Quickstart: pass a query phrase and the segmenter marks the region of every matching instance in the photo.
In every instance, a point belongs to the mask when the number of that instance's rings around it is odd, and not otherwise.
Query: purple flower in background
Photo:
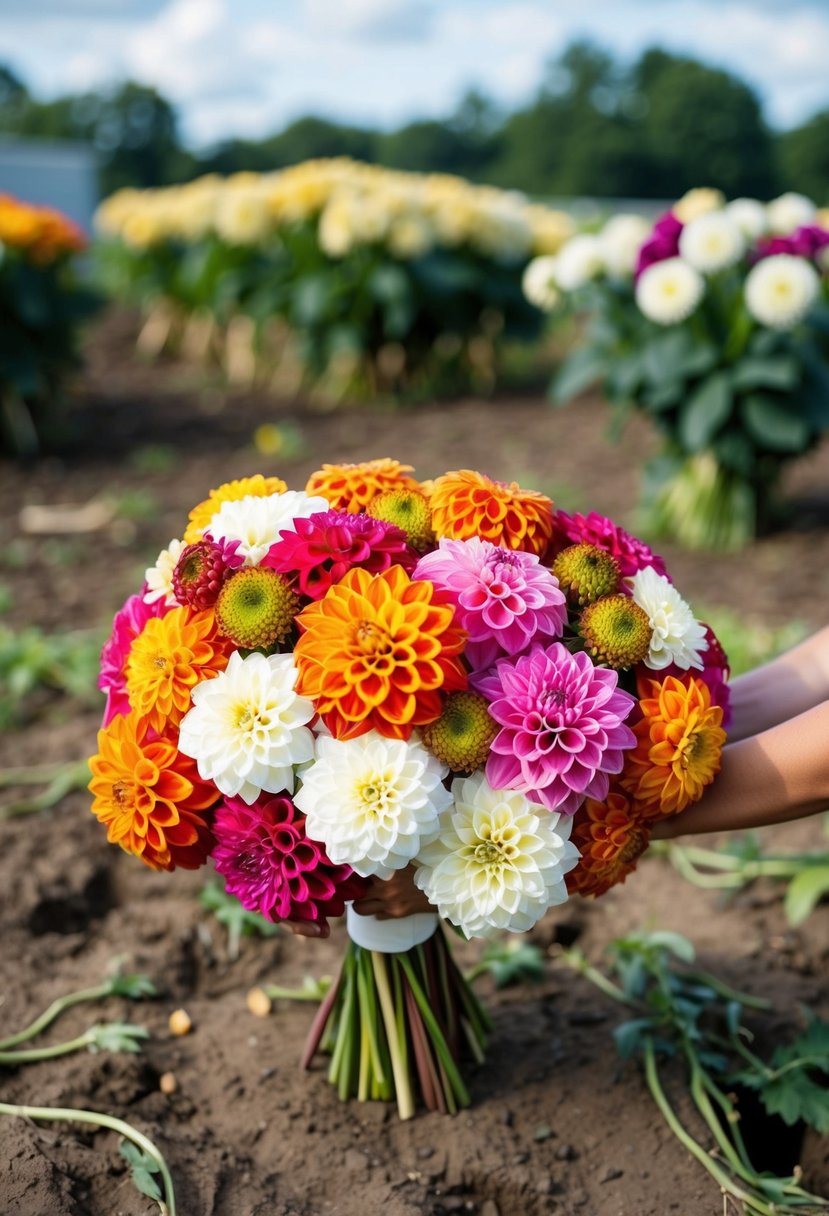
[[[755,260],[782,253],[799,256],[812,261],[816,260],[820,252],[829,245],[829,231],[818,225],[803,225],[790,235],[759,238]]]
[[[571,653],[558,641],[547,647],[538,646],[519,658],[498,660],[493,671],[475,681],[477,689],[490,701],[489,712],[502,728],[493,741],[485,777],[494,788],[519,790],[531,801],[563,814],[574,814],[587,796],[602,801],[609,790],[609,775],[622,771],[625,750],[635,746],[636,738],[625,722],[635,703],[635,697],[618,688],[617,672],[595,666],[586,652]]]
[[[566,600],[556,579],[535,554],[503,549],[477,536],[463,540],[441,539],[438,549],[421,558],[414,571],[414,578],[427,579],[446,592],[456,607],[456,621],[470,635],[464,653],[474,670],[488,667],[499,657],[518,654],[536,641],[561,637],[567,621]]]
[[[644,241],[639,250],[635,271],[635,275],[637,279],[646,268],[653,264],[679,255],[679,237],[684,226],[674,213],[669,210],[655,222],[651,235]]]

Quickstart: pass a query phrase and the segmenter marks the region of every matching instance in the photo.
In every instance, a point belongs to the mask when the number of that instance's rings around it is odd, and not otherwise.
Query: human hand
[[[287,920],[279,922],[293,934],[298,936],[322,939],[330,937],[330,926],[326,918],[316,921]]]
[[[395,872],[389,880],[371,879],[366,893],[361,899],[353,901],[354,910],[361,915],[373,915],[382,920],[398,918],[435,910],[424,894],[414,884],[415,867],[411,865],[405,869]]]

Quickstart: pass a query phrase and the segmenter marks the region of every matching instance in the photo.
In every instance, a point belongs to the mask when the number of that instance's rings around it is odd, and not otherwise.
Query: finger
[[[382,913],[386,910],[386,906],[384,902],[378,899],[365,898],[354,902],[353,906],[355,911],[360,915],[367,916]]]
[[[327,938],[330,934],[330,927],[327,922],[285,921],[284,923],[294,935],[303,937],[322,938]]]

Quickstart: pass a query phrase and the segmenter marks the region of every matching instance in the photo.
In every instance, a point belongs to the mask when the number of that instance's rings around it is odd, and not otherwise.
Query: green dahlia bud
[[[245,649],[265,648],[284,641],[292,627],[295,615],[299,609],[299,598],[285,578],[271,569],[260,567],[246,567],[235,572],[223,586],[216,603],[216,618],[219,629],[239,647]]]
[[[499,730],[498,724],[490,716],[485,698],[474,691],[463,691],[448,694],[441,717],[421,729],[424,745],[443,763],[456,772],[471,772],[483,766],[489,754],[491,744]]]
[[[588,651],[598,662],[617,670],[631,667],[644,660],[648,654],[652,635],[648,614],[628,596],[617,594],[603,597],[586,606],[580,617],[580,630]]]
[[[366,509],[366,513],[372,517],[397,526],[405,533],[410,544],[417,549],[425,549],[434,539],[430,509],[427,498],[420,491],[411,490],[391,489],[380,493],[371,501]]]
[[[582,606],[617,591],[620,579],[620,567],[612,555],[589,543],[579,543],[566,548],[557,556],[552,567],[553,574],[557,577],[561,589],[572,603]]]

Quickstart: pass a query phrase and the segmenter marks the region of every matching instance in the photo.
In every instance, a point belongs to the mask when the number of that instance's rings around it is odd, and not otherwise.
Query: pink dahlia
[[[811,260],[816,260],[822,251],[829,243],[829,231],[818,225],[804,225],[789,235],[781,236],[762,237],[758,240],[755,260],[782,253],[798,256]]]
[[[464,654],[474,669],[481,670],[505,655],[517,655],[535,641],[552,640],[562,636],[567,620],[566,599],[556,579],[535,554],[501,548],[477,536],[464,540],[441,539],[438,548],[419,559],[413,577],[428,580],[446,592],[456,609],[456,621],[470,635]]]
[[[634,276],[638,279],[644,270],[653,264],[679,255],[679,238],[684,225],[671,210],[657,218],[651,233],[639,248]]]
[[[570,544],[589,543],[611,554],[619,564],[622,578],[631,576],[644,567],[652,567],[661,575],[669,578],[663,558],[653,553],[647,544],[629,533],[609,519],[596,512],[585,515],[558,510],[555,514],[555,536],[566,538],[560,549]]]
[[[115,716],[128,714],[131,708],[126,690],[125,668],[133,641],[143,630],[148,620],[164,616],[171,609],[162,598],[148,604],[144,599],[144,588],[141,593],[129,597],[115,615],[110,636],[103,646],[101,653],[101,665],[97,685],[107,696],[102,725],[106,727]]]
[[[563,644],[557,642],[545,647],[539,645],[519,658],[498,660],[493,671],[475,681],[476,688],[490,701],[489,713],[501,727],[493,742],[485,773],[492,788],[519,790],[530,800],[562,814],[574,814],[587,796],[602,802],[608,792],[610,774],[618,774],[623,767],[624,751],[636,745],[635,734],[625,723],[636,699],[618,687],[616,671],[594,666],[586,652],[571,654]]]
[[[244,559],[236,554],[239,542],[222,545],[210,539],[204,538],[187,546],[182,551],[173,572],[172,583],[174,596],[179,604],[188,605],[196,610],[206,610],[214,605],[225,581],[232,571],[242,566]]]
[[[239,798],[228,798],[216,809],[213,826],[216,843],[212,851],[215,868],[225,879],[226,890],[237,898],[244,907],[274,921],[287,919],[313,921],[343,914],[346,900],[358,899],[365,891],[368,882],[358,876],[346,865],[333,865],[321,845],[305,835],[305,818],[288,797],[262,794],[251,806]]]
[[[409,545],[405,533],[395,525],[368,516],[333,509],[293,520],[293,530],[281,530],[281,539],[272,545],[261,564],[285,575],[296,575],[298,588],[301,594],[313,600],[320,600],[334,583],[338,583],[351,568],[359,567],[373,574],[381,573],[393,564],[401,565],[409,572],[418,558]]]
[[[723,648],[710,626],[705,625],[705,634],[708,644],[707,648],[701,655],[703,670],[694,674],[708,686],[712,705],[720,706],[723,711],[722,727],[727,730],[731,723],[732,716],[729,684],[730,664]],[[659,671],[660,680],[669,675],[682,679],[688,676],[688,670],[673,664]],[[654,678],[652,670],[646,670],[642,673],[647,677]]]

